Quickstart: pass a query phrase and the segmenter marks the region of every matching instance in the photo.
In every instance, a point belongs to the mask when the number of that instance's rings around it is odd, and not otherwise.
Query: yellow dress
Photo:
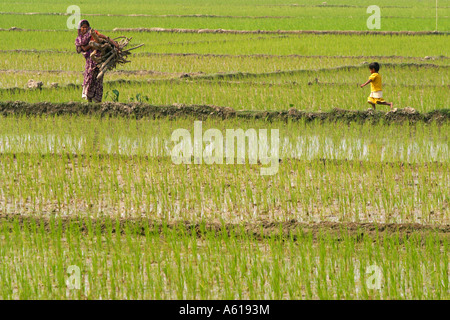
[[[372,80],[371,85],[371,93],[369,97],[368,96],[368,100],[370,103],[377,104],[377,102],[385,102],[382,95],[381,76],[381,75],[377,73],[373,73],[368,79]]]

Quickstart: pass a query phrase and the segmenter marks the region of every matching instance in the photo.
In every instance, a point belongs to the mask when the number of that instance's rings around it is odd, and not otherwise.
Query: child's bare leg
[[[374,110],[376,110],[375,104],[369,101],[367,102],[371,105]]]
[[[377,104],[384,105],[389,105],[391,110],[393,109],[393,102],[382,102],[378,101]]]

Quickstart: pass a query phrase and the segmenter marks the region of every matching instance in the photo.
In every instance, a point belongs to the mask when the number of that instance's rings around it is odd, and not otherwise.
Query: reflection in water
[[[337,139],[318,135],[300,135],[293,138],[283,137],[279,150],[281,158],[291,158],[301,160],[325,159],[334,160],[363,160],[421,162],[428,162],[432,161],[445,162],[449,161],[449,149],[448,142],[432,141],[424,139],[396,141],[395,139],[387,139],[380,141],[371,141],[367,139],[350,137]],[[86,143],[86,137],[75,137],[68,135],[59,136],[50,134],[46,135],[37,134],[11,135],[0,135],[0,153],[70,153],[79,154],[92,152],[92,142]],[[115,139],[107,137],[98,142],[98,152],[109,154],[132,155],[140,154],[152,157],[161,156],[170,157],[172,148],[175,144],[168,138],[157,137],[133,138],[123,136]],[[246,155],[248,160],[248,145],[246,145]],[[226,154],[226,145],[224,141],[224,154]]]

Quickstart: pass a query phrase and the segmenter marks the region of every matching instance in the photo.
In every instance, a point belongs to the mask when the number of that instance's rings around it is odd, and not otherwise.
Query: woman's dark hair
[[[379,63],[375,62],[369,64],[369,69],[373,69],[377,72],[379,71],[380,67]]]
[[[90,25],[88,21],[83,21],[80,26],[81,27],[84,25],[88,25],[86,26],[90,27]]]

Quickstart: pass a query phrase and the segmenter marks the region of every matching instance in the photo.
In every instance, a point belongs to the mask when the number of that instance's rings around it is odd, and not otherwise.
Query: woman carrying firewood
[[[100,74],[100,70],[95,61],[95,57],[100,55],[100,52],[95,52],[94,55],[91,55],[94,51],[91,41],[98,42],[99,39],[104,39],[113,44],[119,49],[118,43],[108,37],[91,28],[89,22],[86,20],[80,20],[78,27],[78,35],[75,42],[77,53],[82,53],[86,60],[83,85],[82,98],[86,99],[90,102],[94,101],[98,103],[101,102],[103,93],[103,73]],[[94,56],[94,59],[91,57]]]

